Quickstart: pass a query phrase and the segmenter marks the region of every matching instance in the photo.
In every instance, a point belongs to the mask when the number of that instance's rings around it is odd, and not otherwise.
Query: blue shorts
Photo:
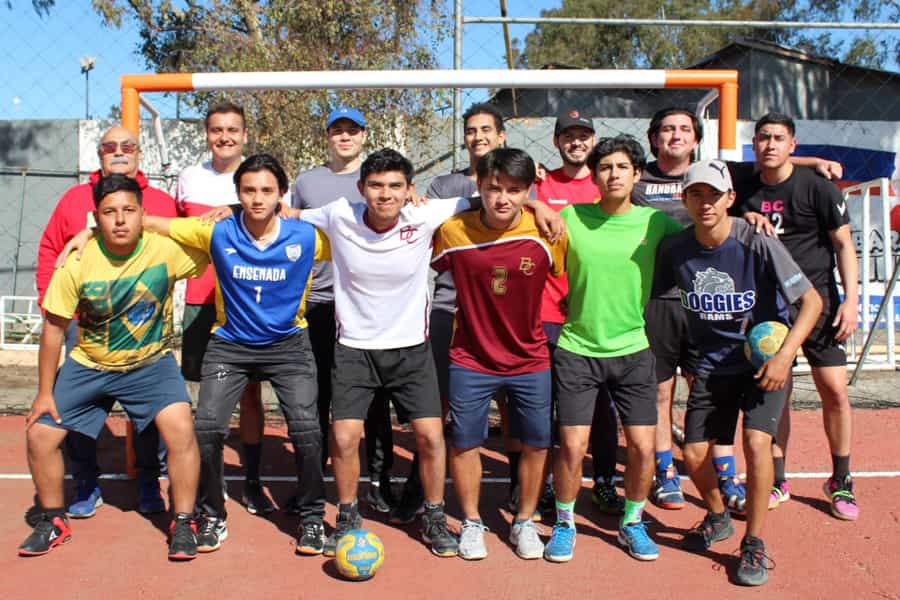
[[[550,369],[537,372],[508,376],[490,375],[451,364],[449,368],[449,404],[451,419],[449,437],[451,446],[460,449],[467,449],[482,446],[488,435],[488,417],[491,400],[499,390],[506,390],[509,407],[509,426],[512,436],[533,447],[546,448],[551,445],[551,378]]]
[[[86,367],[68,357],[58,372],[53,394],[62,424],[56,424],[49,415],[45,414],[37,421],[51,426],[78,432],[96,439],[102,429],[109,412],[116,401],[120,403],[139,432],[143,431],[166,406],[179,402],[191,402],[179,366],[170,353],[151,364],[128,372],[104,371]]]

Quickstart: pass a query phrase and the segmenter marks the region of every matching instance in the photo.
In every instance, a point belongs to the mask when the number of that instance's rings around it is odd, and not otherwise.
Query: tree
[[[560,64],[577,67],[606,68],[675,68],[690,65],[709,55],[740,35],[794,46],[818,55],[836,57],[863,66],[885,69],[889,61],[900,62],[900,46],[895,35],[857,34],[850,39],[819,30],[657,26],[619,26],[540,24],[526,37],[524,52],[520,55],[519,66],[537,68],[547,64]],[[607,0],[563,0],[560,8],[541,11],[543,17],[600,17],[635,19],[685,19],[779,21],[871,21],[896,22],[900,17],[900,0],[852,0],[848,3],[834,0],[633,0],[626,2]]]
[[[134,19],[139,27],[142,41],[139,50],[149,69],[159,72],[306,71],[364,69],[428,69],[437,66],[435,51],[449,23],[438,12],[440,0],[358,0],[351,2],[332,0],[152,0],[93,0],[94,6],[107,26],[118,27],[124,19]],[[440,102],[439,95],[423,89],[338,91],[323,89],[304,91],[269,90],[188,95],[182,99],[202,112],[210,102],[227,97],[245,107],[251,134],[251,150],[264,150],[278,157],[291,173],[298,167],[321,161],[324,156],[324,121],[328,111],[341,102],[358,106],[369,115],[369,146],[412,144],[428,135],[431,115]]]

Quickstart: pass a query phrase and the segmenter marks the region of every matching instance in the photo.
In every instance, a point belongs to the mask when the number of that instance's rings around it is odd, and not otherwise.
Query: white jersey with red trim
[[[178,179],[176,200],[179,211],[183,216],[199,216],[215,207],[236,204],[238,200],[235,185],[233,180],[234,172],[219,172],[214,170],[211,161],[185,168],[179,175]]]
[[[432,237],[435,231],[446,219],[470,207],[470,201],[463,198],[432,200],[419,208],[409,204],[402,209],[397,224],[385,232],[376,232],[364,222],[367,204],[340,199],[321,208],[303,210],[301,218],[313,224],[327,235],[331,243],[334,278],[334,291],[338,341],[345,346],[367,350],[404,348],[420,344],[427,340],[429,307],[428,275],[431,256]]]

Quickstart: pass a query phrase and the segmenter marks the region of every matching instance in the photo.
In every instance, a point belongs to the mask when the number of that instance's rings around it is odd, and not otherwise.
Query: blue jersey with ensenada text
[[[789,325],[788,305],[796,302],[812,285],[780,241],[759,233],[743,220],[734,218],[728,239],[719,246],[710,249],[697,242],[693,226],[664,240],[658,251],[654,286],[656,290],[668,290],[676,286],[681,307],[688,313],[689,336],[700,352],[697,374],[704,375],[712,373],[719,375],[743,373],[754,369],[746,358],[743,348],[747,333],[757,322],[778,321]]]
[[[317,260],[330,260],[330,249],[326,237],[309,223],[292,219],[277,219],[276,230],[268,241],[262,242],[255,239],[247,230],[240,211],[233,216],[213,225],[202,224],[197,218],[173,219],[170,223],[170,237],[185,244],[208,251],[216,276],[215,302],[217,315],[212,334],[231,342],[252,346],[270,345],[306,327],[305,304],[310,285],[313,263]]]

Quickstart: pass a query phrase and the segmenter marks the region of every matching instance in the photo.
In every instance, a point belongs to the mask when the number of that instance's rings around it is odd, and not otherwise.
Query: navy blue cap
[[[354,108],[346,106],[340,106],[332,111],[329,115],[326,122],[326,129],[330,127],[335,121],[342,119],[346,119],[351,121],[363,129],[366,127],[366,122],[362,113],[358,110]]]

